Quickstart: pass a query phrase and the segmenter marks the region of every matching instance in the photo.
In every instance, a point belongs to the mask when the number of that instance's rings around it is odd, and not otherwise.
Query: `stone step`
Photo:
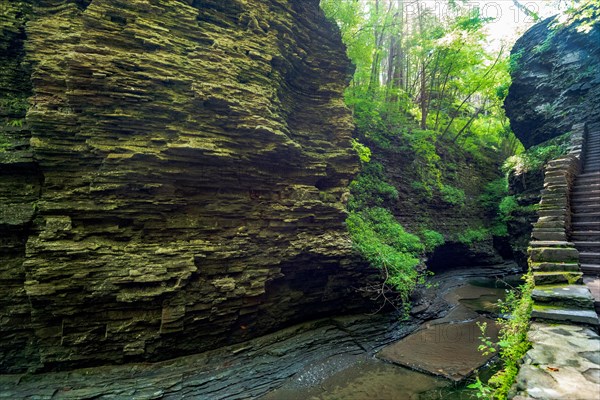
[[[600,252],[580,252],[579,255],[579,260],[581,263],[590,264],[600,264]]]
[[[542,240],[559,241],[563,241],[567,239],[567,236],[563,229],[563,231],[561,232],[555,232],[533,231],[530,237],[534,240]]]
[[[582,252],[596,252],[600,253],[600,241],[576,241],[575,243],[574,241],[574,245],[580,252],[580,257]]]
[[[600,231],[599,231],[598,231],[576,230],[571,233],[571,237],[573,241],[600,241]]]
[[[574,248],[565,248],[543,247],[535,248],[529,248],[528,250],[529,258],[534,262],[577,262],[579,259],[579,252]]]
[[[529,244],[530,247],[558,247],[560,248],[569,247],[571,248],[575,246],[573,242],[565,241],[551,241],[548,240],[544,241],[531,241]]]
[[[533,224],[535,230],[536,229],[557,230],[559,230],[564,229],[565,225],[564,221],[540,221]]]
[[[575,222],[584,221],[592,221],[592,222],[596,221],[600,222],[600,210],[599,212],[585,213],[574,213],[572,217],[572,221]]]
[[[531,267],[534,272],[579,272],[580,270],[579,263],[570,263],[548,262],[530,262]]]
[[[596,171],[590,171],[588,172],[581,172],[581,173],[577,175],[576,180],[590,180],[594,181],[598,179],[600,179],[600,172]]]
[[[573,204],[593,204],[595,205],[600,204],[600,196],[596,196],[594,197],[590,197],[579,199],[573,199]]]
[[[596,303],[600,302],[600,276],[593,276],[587,275],[583,277],[584,284],[588,287]]]
[[[569,213],[564,209],[555,209],[551,210],[539,210],[538,214],[540,218],[545,217],[565,217],[571,213],[569,211]]]
[[[582,204],[578,205],[574,204],[572,207],[572,211],[576,214],[583,213],[600,212],[600,204]]]
[[[583,171],[581,172],[588,173],[592,173],[598,171],[600,168],[600,166],[596,165],[589,165],[583,167]]]
[[[589,174],[581,174],[576,178],[575,183],[576,185],[579,184],[595,183],[600,182],[600,173],[591,173]]]
[[[573,309],[566,307],[551,306],[534,304],[532,311],[531,317],[538,320],[569,322],[579,324],[585,324],[594,326],[598,326],[600,323],[597,315],[594,309],[585,310],[577,309]]]
[[[583,273],[578,271],[577,272],[573,271],[559,271],[545,272],[542,271],[538,272],[534,272],[534,280],[536,286],[541,285],[568,284],[581,284],[582,282]]]
[[[587,275],[583,277],[583,283],[587,286],[591,293],[594,298],[594,302],[596,311],[598,313],[600,309],[600,276],[591,276]]]
[[[581,270],[584,274],[589,275],[600,275],[600,265],[596,264],[592,264],[582,263],[580,267]]]
[[[600,222],[586,221],[582,222],[572,222],[572,226],[574,230],[600,230]]]
[[[562,198],[566,196],[567,193],[566,186],[564,190],[561,188],[560,190],[544,189],[541,192],[542,198],[545,199],[553,199]]]
[[[600,184],[586,184],[588,185],[576,186],[574,187],[572,193],[580,195],[585,194],[589,195],[591,197],[596,197],[600,196]]]
[[[580,309],[592,309],[594,306],[594,300],[592,295],[588,288],[584,285],[568,284],[570,285],[542,285],[536,286],[532,292],[532,297],[537,304],[547,304],[558,305],[565,307]]]

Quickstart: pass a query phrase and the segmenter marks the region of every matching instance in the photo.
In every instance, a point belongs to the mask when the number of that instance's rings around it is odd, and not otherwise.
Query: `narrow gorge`
[[[527,270],[532,226],[537,220],[546,163],[567,153],[573,125],[600,123],[600,34],[596,1],[556,29],[551,18],[538,23],[516,42],[511,55],[491,52],[485,45],[485,17],[460,6],[448,22],[419,8],[416,14],[395,1],[372,2],[333,0],[0,0],[0,399],[114,399],[371,398],[460,399],[477,395],[468,385],[502,368],[496,356],[478,353],[482,323],[497,343],[510,310],[497,305],[509,302]],[[427,361],[433,366],[412,365],[398,343],[423,343],[455,326],[466,347],[458,354],[446,348]]]

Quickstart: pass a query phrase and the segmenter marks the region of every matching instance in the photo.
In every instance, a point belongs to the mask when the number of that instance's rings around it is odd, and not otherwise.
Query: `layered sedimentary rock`
[[[11,210],[1,226],[4,231],[14,228],[20,241],[10,264],[3,264],[0,279],[12,275],[11,285],[0,287],[3,311],[22,320],[2,320],[2,332],[27,329],[26,360],[16,360],[8,351],[16,339],[0,337],[2,371],[17,371],[28,367],[49,369],[140,360],[158,360],[238,342],[295,321],[361,306],[354,291],[372,272],[356,263],[343,224],[346,187],[358,166],[349,144],[352,122],[341,97],[351,69],[336,29],[323,17],[316,0],[153,0],[35,1],[21,44],[31,72],[32,93],[26,123],[31,133],[29,158],[14,185],[27,185],[31,197],[15,196],[36,209],[11,224]]]
[[[600,58],[600,22],[598,18],[598,12],[590,2],[588,6],[563,23],[554,18],[548,19],[534,26],[517,41],[511,52],[513,68],[511,73],[512,84],[505,102],[505,107],[515,133],[527,148],[568,132],[573,125],[585,121],[600,120]]]

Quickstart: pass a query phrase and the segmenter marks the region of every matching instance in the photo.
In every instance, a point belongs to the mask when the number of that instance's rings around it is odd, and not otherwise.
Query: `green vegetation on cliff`
[[[351,186],[348,225],[355,247],[370,264],[382,269],[387,282],[406,299],[419,280],[418,267],[422,259],[447,241],[473,247],[483,243],[492,251],[492,236],[507,236],[506,210],[509,205],[506,179],[501,178],[500,166],[503,160],[521,150],[521,145],[512,133],[501,106],[509,84],[509,60],[504,49],[491,51],[484,46],[484,27],[487,21],[477,11],[452,1],[448,18],[441,18],[418,2],[410,8],[402,2],[339,0],[322,0],[321,5],[328,16],[339,26],[350,57],[356,67],[354,76],[345,94],[346,104],[353,110],[356,126],[354,146],[362,161],[362,170]]]

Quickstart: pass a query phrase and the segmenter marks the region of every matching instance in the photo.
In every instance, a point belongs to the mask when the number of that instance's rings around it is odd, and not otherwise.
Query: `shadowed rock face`
[[[554,19],[550,18],[534,26],[517,41],[511,52],[514,68],[512,72],[512,84],[505,102],[505,107],[515,133],[527,148],[568,132],[572,125],[585,121],[600,120],[600,59],[600,22],[596,21],[589,31],[582,30],[581,22],[569,22],[562,26],[554,26]]]
[[[3,34],[2,40],[18,48],[31,69],[32,92],[25,127],[19,134],[27,161],[16,164],[1,152],[2,174],[9,163],[19,166],[23,180],[14,183],[29,186],[27,199],[13,191],[14,202],[1,197],[1,232],[15,231],[10,264],[0,264],[0,313],[15,317],[1,319],[0,370],[14,372],[30,367],[52,369],[140,360],[158,360],[238,342],[296,321],[365,306],[365,302],[355,298],[354,289],[373,274],[355,261],[343,224],[346,187],[359,165],[350,147],[351,117],[341,98],[351,70],[340,37],[318,8],[318,1],[239,0],[138,1],[108,0],[80,1],[43,0],[29,13],[26,31],[20,24],[21,40]],[[20,203],[37,208],[16,221],[6,204]],[[8,350],[18,348],[19,359]],[[9,83],[0,94],[13,90]]]

